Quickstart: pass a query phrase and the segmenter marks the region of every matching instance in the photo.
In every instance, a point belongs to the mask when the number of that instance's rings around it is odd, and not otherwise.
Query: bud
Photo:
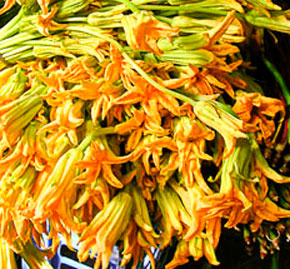
[[[207,34],[198,33],[192,35],[175,37],[171,40],[167,38],[162,38],[158,40],[158,45],[159,49],[163,51],[174,50],[193,50],[201,48],[207,46],[209,43],[209,38]]]
[[[62,0],[64,1],[59,1],[57,2],[57,6],[58,10],[56,16],[58,19],[62,19],[66,17],[69,17],[80,11],[84,10],[92,1],[84,0]]]
[[[126,230],[129,223],[132,211],[133,199],[127,192],[121,192],[113,198],[94,218],[89,225],[84,231],[79,239],[80,244],[80,248],[78,252],[78,257],[80,261],[84,261],[88,258],[91,247],[91,252],[90,256],[94,257],[97,252],[98,254],[96,264],[100,264],[102,261],[102,268],[108,268],[108,266],[113,247],[120,238],[124,231]]]
[[[156,192],[156,199],[164,219],[164,231],[175,230],[180,236],[184,229],[183,224],[186,224],[187,227],[191,226],[191,218],[189,214],[180,200],[176,192],[169,187],[165,186],[162,191],[158,189]],[[166,233],[165,231],[162,246],[162,248],[166,246],[171,239],[171,235]]]
[[[52,214],[53,211],[57,211],[61,200],[65,198],[63,194],[64,190],[69,190],[73,183],[73,179],[76,175],[77,168],[76,163],[81,160],[83,153],[79,148],[73,148],[62,155],[55,165],[53,170],[47,179],[43,186],[38,187],[42,188],[34,192],[36,193],[35,200],[35,219],[42,219]]]
[[[172,62],[175,64],[183,65],[187,65],[190,64],[198,67],[203,66],[209,63],[214,60],[215,56],[209,51],[202,49],[198,49],[200,50],[178,50],[166,51],[161,54],[158,58],[160,61],[168,62]]]
[[[277,15],[274,14],[270,17],[265,16],[259,13],[254,10],[248,12],[245,16],[246,21],[251,24],[258,27],[266,28],[271,30],[285,33],[290,34],[290,21],[287,17],[286,13],[281,12]]]
[[[224,158],[227,158],[233,152],[237,138],[247,138],[247,135],[241,131],[243,127],[243,122],[229,113],[222,109],[217,106],[214,102],[206,101],[198,101],[194,107],[194,113],[203,123],[212,128],[222,135],[225,141]]]
[[[15,72],[15,68],[6,68],[0,72],[0,89],[7,83],[10,78]]]
[[[253,168],[251,162],[252,162],[253,152],[251,148],[249,141],[243,139],[239,139],[233,152],[227,159],[225,159],[222,166],[221,179],[220,193],[224,193],[230,196],[234,196],[231,198],[240,200],[243,204],[244,208],[243,207],[243,212],[249,209],[252,205],[251,201],[247,198],[239,186],[241,180],[248,181],[259,180],[257,179],[250,179],[253,175]]]
[[[17,98],[24,92],[27,79],[26,75],[24,73],[20,68],[17,68],[16,72],[11,76],[9,78],[7,82],[2,86],[0,84],[0,102],[3,101],[13,100]]]
[[[20,131],[31,122],[36,115],[42,107],[42,101],[40,96],[34,95],[27,95],[1,107],[0,110],[0,117],[1,121],[0,130],[5,132],[8,135],[14,132]]]
[[[91,25],[97,26],[101,28],[111,28],[122,27],[122,25],[121,21],[124,16],[123,14],[113,14],[109,16],[108,17],[107,12],[97,12],[90,14],[88,17],[88,23]]]

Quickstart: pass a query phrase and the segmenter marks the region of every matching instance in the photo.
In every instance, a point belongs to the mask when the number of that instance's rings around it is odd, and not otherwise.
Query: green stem
[[[290,144],[290,125],[289,127],[290,121],[290,116],[288,119],[288,131],[287,136],[288,144]]]
[[[274,253],[272,256],[272,260],[271,269],[278,269],[279,267],[279,261],[278,263],[279,258],[277,253]]]
[[[124,51],[123,47],[115,40],[112,38],[108,37],[108,36],[97,31],[92,31],[94,30],[87,27],[75,26],[73,25],[71,26],[66,27],[67,30],[81,32],[95,36],[100,38],[114,45],[122,52]]]
[[[283,78],[275,66],[268,60],[264,57],[263,58],[264,63],[268,69],[272,74],[276,80],[280,87],[283,95],[286,101],[287,105],[290,105],[290,92]]]
[[[132,3],[134,3],[134,5],[140,6],[138,5],[150,4],[148,3],[152,4],[156,3],[161,4],[167,1],[168,0],[132,0]]]
[[[163,16],[155,15],[155,18],[163,22],[170,24],[172,24],[173,19]]]
[[[3,40],[17,33],[19,29],[19,23],[23,15],[23,10],[21,9],[17,15],[4,26],[0,29],[0,40]]]
[[[38,34],[33,34],[21,33],[9,38],[8,38],[3,41],[1,41],[0,48],[1,49],[2,49],[15,45],[19,45],[24,42],[27,41],[39,38],[42,35]]]
[[[276,80],[279,85],[286,102],[287,106],[290,106],[290,92],[285,81],[280,73],[274,65],[267,59],[263,56],[263,59],[264,63],[268,69],[272,74]],[[289,144],[290,142],[290,127],[289,129],[290,116],[288,119],[288,127],[287,138]],[[282,121],[281,124],[279,126],[281,129]],[[278,135],[279,131],[275,133]]]
[[[230,114],[236,118],[238,118],[237,114],[234,112],[230,106],[225,104],[224,102],[216,101],[211,101],[214,103],[221,109],[225,111]]]
[[[12,46],[2,49],[0,49],[0,54],[2,55],[9,52],[19,48],[22,46],[19,46],[15,45],[17,46]]]
[[[15,55],[15,54],[20,53],[24,51],[26,51],[32,48],[32,46],[28,45],[24,46],[21,46],[17,48],[13,48],[15,49],[9,51],[2,54],[3,58],[5,58],[5,59]]]
[[[94,138],[100,136],[112,134],[116,134],[117,133],[115,127],[103,127],[105,128],[100,128],[96,129],[96,130],[93,135],[94,135]]]
[[[84,138],[84,139],[78,147],[81,151],[85,150],[91,143],[96,137],[101,136],[107,135],[110,134],[115,134],[116,132],[115,127],[107,127],[103,128],[98,128],[90,134]]]
[[[128,0],[120,0],[123,4],[127,6],[133,13],[138,12],[139,12],[139,9],[136,7],[137,6]]]
[[[187,11],[203,13],[219,15],[225,16],[229,13],[226,11],[218,10],[214,10],[214,9],[198,7],[193,5],[188,5],[174,6],[156,5],[141,5],[137,7],[140,9],[149,10],[168,11]]]
[[[21,60],[21,61],[29,59],[34,57],[34,55],[32,51],[33,50],[26,50],[22,52],[19,52],[21,53],[11,55],[5,58],[6,61],[9,62],[13,63],[18,61]]]
[[[73,23],[78,22],[82,22],[87,23],[88,19],[87,17],[70,17],[66,18],[60,19],[61,22],[69,22]]]
[[[81,143],[77,148],[82,151],[83,151],[90,145],[94,138],[94,136],[92,132],[91,134],[87,135],[82,141]]]
[[[55,41],[50,41],[43,38],[43,39],[32,40],[26,41],[22,43],[23,45],[38,46],[44,46],[59,47],[61,44],[61,42]]]
[[[156,88],[162,92],[166,93],[178,99],[190,104],[194,106],[197,103],[194,100],[177,92],[173,91],[162,86],[157,82],[154,80],[141,68],[129,57],[127,53],[123,52],[122,54],[123,56],[132,67],[149,83]]]

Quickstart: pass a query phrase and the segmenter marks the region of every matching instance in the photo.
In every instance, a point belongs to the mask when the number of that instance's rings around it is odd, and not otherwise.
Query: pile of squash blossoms
[[[290,178],[278,173],[269,166],[260,148],[271,148],[281,136],[287,144],[288,118],[283,101],[265,96],[261,88],[247,73],[249,62],[244,62],[240,48],[251,36],[249,29],[263,28],[290,34],[289,11],[283,11],[269,0],[217,0],[190,1],[178,0],[159,1],[147,0],[37,0],[6,0],[0,11],[2,19],[9,9],[18,11],[0,30],[0,236],[3,243],[16,253],[20,253],[32,268],[49,268],[49,263],[43,257],[52,258],[60,242],[59,233],[65,238],[67,246],[71,248],[71,233],[79,235],[78,260],[96,257],[95,268],[107,268],[113,248],[117,244],[121,254],[121,266],[137,267],[147,254],[154,269],[156,263],[151,248],[163,250],[171,245],[174,237],[178,242],[174,257],[165,267],[169,269],[187,263],[190,256],[197,260],[204,256],[213,265],[219,265],[215,252],[223,228],[236,228],[243,224],[252,233],[259,231],[265,222],[277,222],[281,219],[290,217],[290,210],[276,203],[269,194],[270,181],[286,186]],[[51,246],[45,250],[42,237],[44,233],[52,240]]]

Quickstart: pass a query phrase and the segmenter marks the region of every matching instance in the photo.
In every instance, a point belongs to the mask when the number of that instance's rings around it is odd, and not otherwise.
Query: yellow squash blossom
[[[250,128],[255,132],[257,132],[257,137],[258,141],[264,140],[267,144],[271,144],[271,139],[272,139],[276,129],[274,120],[277,114],[280,114],[280,120],[283,121],[285,114],[285,109],[283,104],[280,100],[268,97],[263,96],[259,93],[248,93],[239,91],[237,96],[235,105],[233,106],[233,110],[239,117],[242,120],[246,123],[250,124]]]
[[[89,184],[97,180],[100,175],[111,185],[117,188],[122,188],[123,184],[114,174],[112,168],[112,164],[121,164],[126,162],[133,158],[129,155],[125,156],[116,156],[110,149],[106,141],[98,140],[100,141],[93,141],[90,147],[90,151],[88,155],[83,160],[78,162],[78,167],[83,170],[85,169],[85,171],[75,178],[75,182],[80,184]]]
[[[93,257],[98,254],[94,269],[95,268],[99,268],[102,263],[102,268],[108,268],[109,261],[112,251],[113,247],[124,231],[126,230],[129,223],[132,210],[133,199],[128,193],[124,192],[120,192],[111,200],[107,206],[97,214],[86,229],[84,230],[79,239],[80,244],[80,248],[78,252],[78,257],[80,261],[85,261],[89,255]],[[91,248],[91,254],[89,252]]]
[[[223,158],[227,158],[233,152],[237,138],[247,138],[246,134],[242,132],[243,128],[243,122],[225,111],[216,106],[213,102],[205,101],[198,101],[194,107],[194,112],[199,120],[208,126],[214,129],[221,134],[225,142],[225,146]]]
[[[142,11],[142,12],[122,17],[122,22],[125,32],[127,41],[130,46],[131,47],[136,50],[151,51],[156,53],[160,53],[160,51],[157,44],[157,40],[161,38],[167,37],[169,38],[178,35],[178,28],[171,28],[168,24],[161,22],[153,17],[149,12]]]
[[[51,122],[45,125],[39,130],[37,134],[40,135],[45,132],[49,132],[56,129],[60,137],[63,133],[67,133],[68,136],[73,145],[78,145],[78,140],[76,132],[76,128],[83,124],[84,120],[82,117],[83,113],[82,114],[82,109],[84,102],[80,100],[74,103],[69,99],[64,102],[61,106],[55,107],[51,110],[50,115]]]

